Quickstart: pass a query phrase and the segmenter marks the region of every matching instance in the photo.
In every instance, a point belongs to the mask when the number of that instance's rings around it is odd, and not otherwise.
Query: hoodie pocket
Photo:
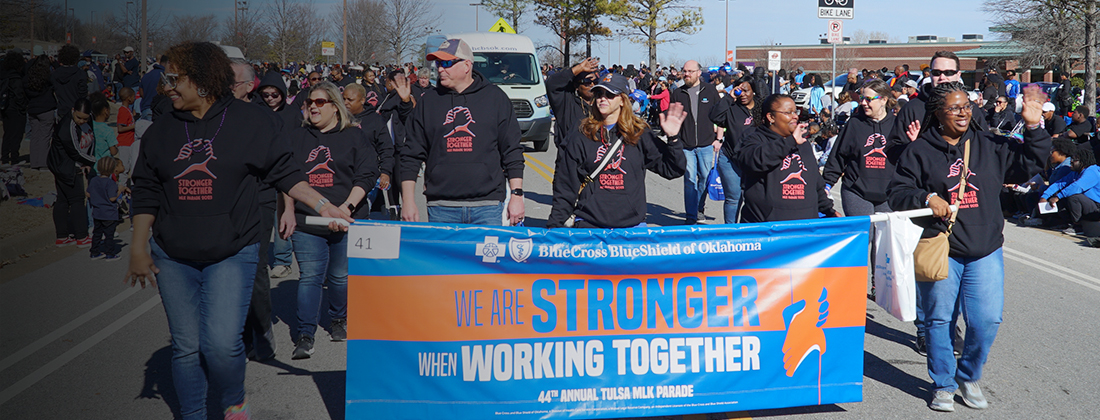
[[[212,215],[194,216],[163,214],[157,216],[154,234],[157,242],[168,255],[177,259],[192,261],[219,261],[235,254],[239,251],[241,234],[229,213]]]
[[[439,163],[428,173],[430,182],[426,187],[425,195],[437,199],[466,199],[487,198],[493,193],[503,188],[503,172],[498,168],[499,177],[495,177],[488,165],[478,162],[470,163]]]

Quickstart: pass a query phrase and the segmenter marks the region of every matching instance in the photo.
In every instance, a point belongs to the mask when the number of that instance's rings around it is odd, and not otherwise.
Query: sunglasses
[[[323,80],[320,78],[310,78],[309,81],[312,82],[317,82]]]
[[[317,99],[308,99],[304,100],[304,105],[307,107],[315,105],[319,108],[327,104],[333,103],[334,102],[324,98],[319,98]]]
[[[619,95],[611,92],[605,89],[594,90],[593,95],[596,100],[600,98],[613,99],[619,97]]]
[[[595,84],[595,80],[587,78],[585,78],[580,81],[581,86],[582,85],[584,85],[586,86]]]
[[[436,62],[438,67],[445,69],[449,68],[460,62],[465,61],[464,59],[455,59],[453,60],[437,60]]]
[[[161,78],[163,83],[167,89],[173,89],[177,86],[178,80],[181,75],[173,73],[163,73]]]
[[[278,98],[282,96],[280,93],[276,92],[265,92],[260,95],[264,98]]]
[[[880,94],[879,96],[865,97],[867,96],[862,97],[859,101],[860,102],[865,102],[863,101],[869,102],[883,98]]]
[[[931,69],[929,73],[933,76],[937,76],[945,75],[951,77],[949,76],[954,76],[959,73],[959,70],[947,70]]]

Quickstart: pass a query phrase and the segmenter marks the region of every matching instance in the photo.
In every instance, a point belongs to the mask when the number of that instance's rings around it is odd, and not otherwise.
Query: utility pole
[[[343,38],[342,49],[342,63],[346,65],[348,61],[347,58],[347,20],[346,16],[347,12],[347,0],[344,0],[343,5]]]
[[[484,5],[484,3],[480,2],[478,3],[472,3],[468,4],[475,7],[475,31],[473,32],[477,32],[480,28],[479,23],[479,7]]]
[[[141,34],[141,48],[140,46],[141,55],[139,59],[139,69],[138,67],[139,74],[143,73],[143,69],[145,68],[145,62],[148,52],[147,13],[147,4],[148,0],[142,0],[142,11]]]

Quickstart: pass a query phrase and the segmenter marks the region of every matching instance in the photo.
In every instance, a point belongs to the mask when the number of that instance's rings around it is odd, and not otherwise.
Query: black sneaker
[[[314,337],[302,334],[300,337],[293,352],[292,357],[293,360],[297,360],[310,358],[314,351]]]
[[[915,349],[917,353],[921,355],[926,357],[928,356],[927,349],[926,337],[922,336],[917,336],[915,343]]]
[[[345,317],[341,319],[333,319],[330,326],[330,333],[331,341],[337,342],[341,342],[347,340],[347,321]]]

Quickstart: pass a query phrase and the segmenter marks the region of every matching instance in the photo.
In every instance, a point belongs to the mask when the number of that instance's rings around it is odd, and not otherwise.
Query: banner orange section
[[[349,318],[356,321],[348,324],[349,339],[434,342],[596,336],[631,334],[706,333],[786,330],[782,311],[796,301],[805,300],[806,310],[826,314],[824,328],[864,326],[864,311],[834,311],[830,316],[826,308],[865,307],[866,267],[835,268],[734,270],[714,272],[658,274],[627,276],[585,275],[529,275],[507,274],[386,277],[349,276]]]

